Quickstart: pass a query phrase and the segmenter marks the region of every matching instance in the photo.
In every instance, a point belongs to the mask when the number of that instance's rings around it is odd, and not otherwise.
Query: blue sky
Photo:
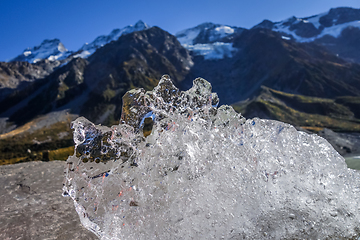
[[[304,17],[326,12],[331,8],[345,6],[360,8],[360,0],[304,0],[300,1],[278,0],[208,0],[198,1],[192,0],[170,1],[163,1],[157,0],[153,1],[143,0],[132,1],[108,0],[103,1],[94,0],[0,0],[0,61],[9,60],[21,53],[25,48],[34,46],[39,44],[45,39],[59,38],[68,50],[77,50],[86,42],[90,42],[100,35],[109,34],[114,28],[121,28],[141,20],[152,26],[158,26],[173,34],[181,30],[195,26],[204,22],[212,22],[241,27],[250,28],[265,19],[273,21],[280,21],[292,16]]]

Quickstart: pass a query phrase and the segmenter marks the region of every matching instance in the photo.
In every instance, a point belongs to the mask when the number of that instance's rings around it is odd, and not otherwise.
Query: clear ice
[[[360,235],[360,188],[359,172],[347,168],[345,161],[326,140],[316,135],[297,131],[293,126],[281,122],[256,118],[247,120],[228,106],[217,107],[219,100],[216,94],[211,92],[211,84],[200,78],[195,79],[192,88],[184,92],[177,89],[165,74],[153,91],[131,90],[124,95],[122,119],[120,124],[112,127],[96,126],[82,116],[73,122],[75,153],[68,158],[63,195],[73,199],[82,224],[102,239],[350,239],[357,239]]]

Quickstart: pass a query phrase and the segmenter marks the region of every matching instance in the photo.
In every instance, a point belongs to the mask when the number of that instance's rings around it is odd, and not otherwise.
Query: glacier
[[[292,22],[294,17],[289,18],[283,21],[274,23],[272,30],[273,31],[285,33],[287,36],[291,36],[298,42],[312,42],[323,37],[327,35],[336,38],[340,36],[344,29],[349,28],[360,28],[360,21],[358,20],[337,24],[338,19],[333,19],[334,25],[325,27],[320,22],[320,18],[325,16],[329,14],[329,12],[325,12],[320,14],[305,18],[296,18],[296,21]],[[302,37],[296,34],[296,30],[291,30],[292,26],[300,23],[310,23],[317,29],[321,29],[321,32],[315,36],[311,37]]]
[[[121,124],[110,127],[96,125],[81,116],[72,123],[75,145],[75,155],[68,157],[62,196],[69,196],[73,199],[75,208],[83,225],[102,239],[349,239],[360,237],[360,206],[358,200],[360,196],[360,173],[347,168],[345,161],[326,140],[316,135],[297,131],[293,126],[278,121],[259,119],[245,119],[230,106],[223,105],[218,108],[219,98],[212,91],[210,83],[201,78],[194,79],[193,88],[182,92],[174,86],[169,76],[164,75],[152,92],[141,89],[131,90],[124,95]]]
[[[206,60],[223,59],[226,57],[230,58],[233,57],[234,53],[236,53],[238,49],[233,47],[232,43],[215,42],[213,43],[200,44],[190,45],[184,45],[182,46],[188,49],[188,50],[192,52],[196,55],[199,55],[204,56],[205,61]]]
[[[236,33],[239,33],[244,29],[236,27],[233,27],[226,25],[215,24],[208,22],[199,25],[193,28],[183,30],[175,34],[175,35],[182,46],[196,55],[204,56],[204,60],[213,60],[222,59],[226,57],[231,58],[238,49],[233,47],[233,43],[224,42],[224,38],[230,37]]]

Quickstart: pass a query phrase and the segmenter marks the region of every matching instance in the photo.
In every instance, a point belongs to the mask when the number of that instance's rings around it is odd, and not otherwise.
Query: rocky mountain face
[[[60,41],[59,39],[54,39],[50,40],[46,39],[39,45],[32,48],[28,48],[23,51],[23,53],[13,59],[12,61],[24,61],[32,63],[35,63],[44,59],[47,59],[51,61],[57,60],[61,60],[66,58],[71,54]]]
[[[132,25],[125,27],[121,29],[115,29],[108,35],[102,35],[98,37],[90,43],[85,44],[75,53],[74,57],[80,57],[85,58],[89,56],[94,53],[97,49],[104,46],[112,41],[116,41],[120,36],[134,32],[139,31],[145,30],[150,28],[147,24],[140,20],[133,27]]]
[[[299,41],[312,41],[315,39],[320,38],[326,35],[331,35],[337,37],[341,32],[341,31],[350,26],[358,26],[360,18],[360,10],[346,7],[340,7],[338,8],[330,9],[329,12],[324,13],[308,17],[300,18],[294,16],[287,19],[283,21],[277,22],[273,22],[265,20],[252,28],[265,28],[284,33],[287,33],[294,38]]]
[[[343,29],[340,35],[336,38],[330,35],[327,35],[321,38],[313,40],[317,44],[323,46],[331,52],[347,61],[352,62],[360,63],[360,28],[352,26]]]
[[[175,82],[180,83],[193,64],[188,51],[181,46],[174,36],[158,28],[155,27],[141,32],[136,32],[122,36],[116,41],[106,45],[100,49],[88,59],[74,58],[67,64],[57,69],[41,81],[43,90],[32,97],[29,101],[8,116],[10,122],[21,125],[38,115],[70,108],[71,112],[83,115],[99,123],[113,123],[120,117],[121,99],[123,94],[132,88],[141,87],[150,90],[156,85],[159,79],[164,72],[171,74]],[[11,103],[16,103],[15,99],[25,99],[20,96],[27,96],[20,91],[7,99],[9,103],[4,105],[12,107]]]
[[[357,25],[359,14],[357,9],[337,8],[323,14],[302,19],[292,18],[285,21],[276,23],[265,21],[251,29],[247,29],[225,25],[206,23],[180,32],[174,36],[157,27],[151,27],[140,21],[134,25],[112,31],[109,35],[100,36],[77,51],[65,51],[58,40],[44,42],[39,46],[27,50],[14,61],[7,63],[0,63],[0,133],[0,152],[6,154],[8,161],[18,162],[30,158],[42,158],[51,155],[55,149],[70,147],[71,136],[68,132],[68,125],[74,117],[82,115],[94,122],[108,125],[117,123],[121,115],[122,97],[127,90],[140,87],[150,91],[156,85],[163,74],[169,74],[177,87],[183,90],[188,89],[196,77],[203,77],[212,84],[214,92],[218,93],[221,104],[232,104],[247,117],[257,116],[276,119],[298,125],[314,131],[324,128],[328,128],[338,131],[359,131],[360,82],[359,45],[360,30]],[[49,138],[43,136],[45,131],[51,133]],[[14,149],[22,154],[13,154]],[[340,34],[327,34],[336,31]],[[34,156],[34,150],[38,155]]]
[[[284,38],[289,38],[299,42],[315,42],[323,46],[329,50],[334,54],[343,58],[349,61],[359,62],[358,52],[360,19],[360,9],[356,9],[345,7],[330,9],[329,12],[316,15],[310,17],[300,18],[294,16],[286,20],[279,22],[273,22],[265,20],[253,28],[264,28],[279,32],[283,35]]]
[[[110,121],[116,121],[120,117],[122,97],[125,92],[132,88],[139,87],[150,90],[156,85],[163,74],[165,72],[171,75],[176,83],[181,82],[189,71],[193,63],[188,51],[181,46],[175,37],[157,27],[154,27],[147,30],[124,35],[117,41],[109,44],[100,49],[92,56],[88,60],[90,62],[84,73],[84,82],[89,90],[90,98],[92,100],[85,103],[80,113],[98,122],[102,122],[107,118],[114,118]]]
[[[180,43],[188,45],[203,44],[218,42],[225,42],[230,40],[233,36],[242,32],[244,28],[218,24],[208,22],[199,25],[193,28],[188,29],[178,32],[176,36]]]
[[[48,79],[44,79],[56,69],[65,66],[63,69],[54,74],[61,74],[60,79],[67,75],[66,79],[70,78],[65,72],[75,64],[73,63],[66,65],[74,59],[79,58],[87,58],[93,54],[96,50],[113,41],[117,40],[120,36],[134,32],[144,30],[150,28],[147,24],[139,20],[134,26],[130,25],[121,29],[115,29],[108,35],[104,35],[97,37],[94,41],[89,44],[85,44],[76,52],[67,50],[59,39],[45,40],[39,45],[34,47],[25,49],[22,54],[16,57],[9,63],[4,62],[0,62],[0,102],[3,101],[0,106],[0,117],[9,117],[15,110],[3,113],[4,111],[14,106],[31,95],[40,87],[44,88],[44,84]],[[62,89],[62,93],[67,86],[62,80],[59,80]],[[83,75],[82,70],[78,74]],[[25,117],[23,121],[28,121]],[[16,111],[20,109],[18,106]],[[74,62],[77,63],[82,60]]]
[[[43,41],[40,45],[25,49],[22,54],[19,55],[10,61],[17,61],[33,63],[46,59],[50,61],[62,61],[62,63],[66,63],[72,60],[71,59],[80,57],[82,58],[86,58],[90,56],[98,49],[111,42],[112,41],[116,41],[120,36],[134,32],[139,31],[151,28],[147,24],[140,20],[134,26],[130,25],[123,28],[115,29],[108,35],[102,35],[98,37],[90,43],[85,43],[81,48],[76,51],[70,51],[61,43],[59,39],[47,39]]]
[[[225,57],[232,57],[234,51],[237,51],[232,46],[232,41],[234,36],[238,35],[244,31],[244,28],[235,27],[226,25],[215,24],[211,23],[203,23],[193,28],[187,29],[180,32],[175,35],[180,43],[186,48],[191,51],[193,55],[202,56],[207,60],[218,59],[222,59]]]
[[[233,47],[238,49],[232,58],[224,58],[217,61],[208,61],[201,57],[194,57],[194,66],[184,82],[189,86],[191,79],[197,76],[201,76],[210,81],[213,85],[214,91],[218,93],[222,103],[231,104],[240,100],[244,100],[257,94],[262,85],[278,90],[290,93],[310,96],[331,98],[344,95],[357,96],[360,94],[360,65],[349,63],[342,59],[330,53],[324,48],[313,43],[300,43],[283,39],[280,34],[267,29],[258,29],[246,30],[241,34],[233,38]]]
[[[60,61],[51,61],[47,60],[41,60],[34,64],[25,61],[5,62],[0,62],[0,102],[6,99],[15,95],[19,95],[19,92],[30,92],[34,90],[37,84],[37,80],[42,79],[47,76],[54,71],[54,69],[60,65]],[[15,102],[9,101],[9,103],[5,104],[1,104],[0,109],[4,110],[10,107]]]
[[[154,27],[143,31],[122,35],[117,41],[113,41],[99,49],[87,59],[80,58],[74,58],[65,65],[59,67],[43,79],[37,80],[39,84],[36,90],[27,92],[21,91],[2,101],[0,106],[8,106],[1,111],[0,123],[3,133],[0,138],[0,158],[25,159],[43,158],[43,151],[54,150],[63,147],[71,146],[71,134],[68,134],[70,121],[80,115],[88,118],[95,122],[109,125],[118,123],[121,115],[122,96],[130,89],[140,87],[150,90],[156,86],[163,73],[169,73],[176,84],[180,84],[194,63],[188,51],[182,47],[175,37],[157,27]],[[43,138],[44,132],[50,132],[50,138]],[[27,150],[40,152],[35,157]]]

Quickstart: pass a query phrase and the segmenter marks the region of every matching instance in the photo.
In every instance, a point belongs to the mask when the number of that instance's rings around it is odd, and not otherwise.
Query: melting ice
[[[146,92],[142,89],[129,91],[124,97],[122,123],[113,127],[97,126],[82,117],[73,122],[75,153],[67,161],[64,194],[72,198],[83,225],[102,239],[296,239],[355,238],[360,236],[359,181],[360,174],[354,170],[348,169],[344,160],[324,138],[297,131],[293,126],[281,122],[256,118],[247,120],[228,106],[217,106],[219,100],[216,94],[211,93],[211,85],[202,78],[195,79],[192,88],[184,92],[178,90],[172,83],[166,74],[152,92]]]

